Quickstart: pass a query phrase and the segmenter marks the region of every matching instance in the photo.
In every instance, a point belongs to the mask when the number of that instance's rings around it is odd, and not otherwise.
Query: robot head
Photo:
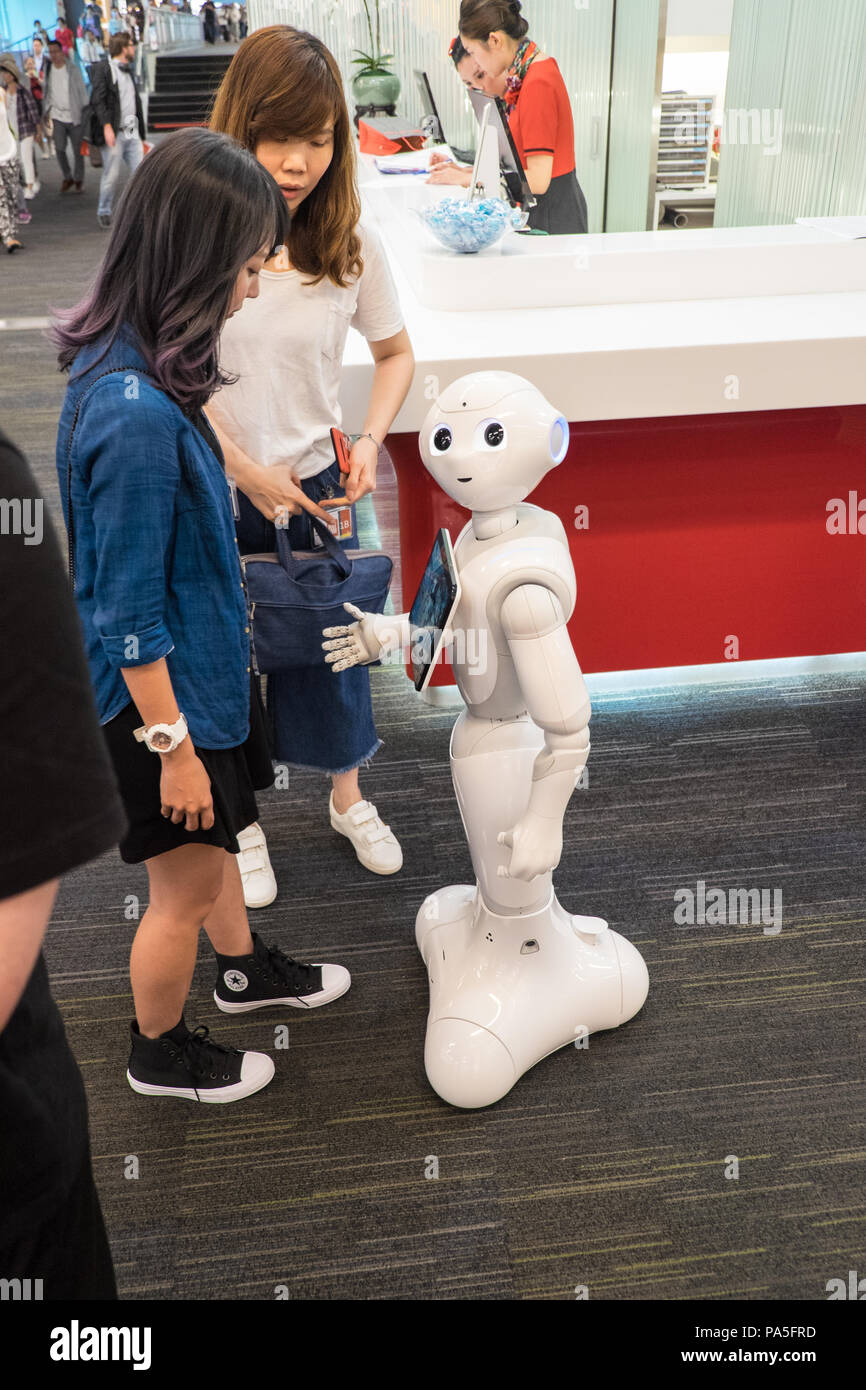
[[[569,438],[568,423],[529,381],[510,372],[483,371],[464,376],[448,386],[430,409],[419,434],[420,454],[427,470],[450,497],[469,510],[484,512],[512,506],[526,498],[550,469],[562,461],[567,451]]]

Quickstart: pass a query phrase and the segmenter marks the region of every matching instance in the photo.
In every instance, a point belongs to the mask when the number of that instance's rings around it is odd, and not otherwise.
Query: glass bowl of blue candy
[[[494,198],[484,198],[470,201],[464,198],[444,198],[415,210],[426,227],[446,249],[467,254],[475,253],[495,244],[510,227],[520,225],[520,214],[515,215],[507,202]]]

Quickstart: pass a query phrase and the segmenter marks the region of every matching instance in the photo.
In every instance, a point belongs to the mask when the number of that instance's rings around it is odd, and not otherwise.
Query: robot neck
[[[473,511],[471,518],[474,536],[478,540],[485,540],[504,533],[516,526],[518,522],[516,507],[511,507],[489,512]]]

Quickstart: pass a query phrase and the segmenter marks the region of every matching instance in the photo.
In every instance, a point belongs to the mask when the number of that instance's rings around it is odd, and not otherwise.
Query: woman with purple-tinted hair
[[[301,964],[250,934],[237,859],[237,833],[258,817],[254,791],[273,784],[273,770],[252,651],[245,589],[223,456],[201,408],[227,379],[220,371],[217,348],[224,322],[258,294],[258,275],[265,261],[288,236],[286,205],[276,184],[254,156],[229,137],[201,129],[174,133],[143,161],[126,189],[93,290],[83,302],[55,319],[54,335],[69,382],[60,421],[56,461],[70,545],[70,564],[98,711],[130,825],[119,850],[125,863],[146,863],[151,898],[133,939],[130,973],[135,1006],[127,1079],[137,1093],[219,1103],[238,1100],[267,1085],[275,1069],[268,1055],[221,1046],[202,1025],[190,1031],[183,1017],[203,925],[217,955],[215,1002],[227,1014],[271,1006],[308,1008],[327,1003],[349,988],[349,974],[342,966]],[[79,805],[75,812],[85,824],[89,809]]]

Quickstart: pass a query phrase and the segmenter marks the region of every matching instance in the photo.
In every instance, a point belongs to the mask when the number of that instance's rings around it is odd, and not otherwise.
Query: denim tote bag
[[[310,521],[323,545],[323,551],[293,551],[285,527],[276,528],[277,553],[243,556],[257,664],[261,674],[274,674],[284,670],[326,665],[322,631],[325,627],[348,624],[352,620],[343,607],[347,601],[366,612],[383,612],[394,568],[390,557],[379,551],[342,549],[325,523],[312,516]]]

